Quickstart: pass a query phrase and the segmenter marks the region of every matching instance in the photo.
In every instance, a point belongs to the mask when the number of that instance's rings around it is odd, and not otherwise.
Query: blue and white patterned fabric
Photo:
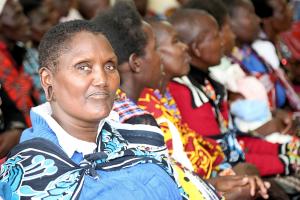
[[[40,107],[36,108],[31,111],[31,118],[33,127],[24,131],[21,138],[21,143],[14,148],[8,156],[8,160],[2,165],[0,175],[0,184],[5,183],[9,185],[12,193],[8,199],[100,199],[158,199],[186,199],[185,194],[181,187],[174,182],[173,170],[164,156],[165,147],[158,147],[157,144],[151,144],[151,140],[146,144],[140,146],[136,144],[132,145],[125,140],[120,133],[128,131],[133,132],[139,129],[129,129],[119,124],[115,129],[117,123],[108,120],[104,122],[102,126],[96,142],[97,146],[91,154],[86,154],[76,151],[69,155],[62,147],[57,135],[42,115],[38,112]],[[126,135],[130,138],[130,133]],[[159,139],[159,134],[155,136]]]
[[[65,153],[58,148],[53,143],[41,138],[33,139],[20,144],[11,152],[8,160],[2,165],[0,174],[1,182],[6,183],[10,186],[12,194],[11,199],[35,198],[40,199],[57,199],[61,198],[70,199],[75,196],[74,194],[80,191],[85,170],[79,167],[67,157]]]

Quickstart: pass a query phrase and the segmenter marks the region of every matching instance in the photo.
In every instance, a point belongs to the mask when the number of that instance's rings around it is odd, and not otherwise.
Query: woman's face
[[[4,37],[14,41],[20,41],[25,42],[29,40],[30,36],[30,32],[29,23],[27,18],[23,13],[23,11],[21,5],[17,2],[19,1],[12,0],[8,0],[5,5],[2,13],[0,16],[0,20],[1,32],[4,36]]]
[[[161,60],[160,56],[157,51],[156,46],[156,40],[151,26],[147,23],[143,22],[143,29],[146,34],[147,38],[147,44],[144,50],[144,55],[140,57],[142,62],[141,65],[143,68],[143,76],[142,78],[145,84],[145,87],[156,89],[159,88],[160,83],[162,74],[161,73]]]
[[[188,47],[185,43],[181,42],[178,38],[177,32],[175,30],[172,26],[172,25],[167,22],[160,22],[160,24],[158,28],[162,29],[160,34],[158,36],[157,34],[158,46],[158,50],[161,56],[163,65],[164,65],[164,72],[170,76],[173,77],[179,77],[185,75],[189,72],[190,67],[189,63],[190,61],[190,57],[188,54]]]
[[[226,55],[230,55],[231,52],[235,45],[235,41],[236,37],[234,33],[231,28],[230,24],[230,20],[229,17],[227,17],[222,27],[221,28],[220,34],[222,39],[224,50],[224,54]]]
[[[205,28],[203,27],[204,30],[200,31],[199,29],[197,36],[195,40],[197,45],[198,45],[197,48],[201,51],[200,55],[202,62],[206,63],[207,67],[212,66],[218,65],[223,55],[223,51],[222,42],[218,25],[214,18],[210,16],[206,16],[206,22],[202,25],[206,27]]]
[[[35,42],[39,43],[43,35],[53,26],[58,23],[61,16],[59,12],[56,10],[52,0],[44,0],[41,6],[35,10],[31,11],[28,15],[28,16],[30,23],[32,34],[31,39]]]
[[[260,29],[260,20],[256,14],[253,6],[251,2],[249,1],[244,0],[244,1],[243,5],[241,5],[235,8],[234,14],[231,18],[231,26],[233,31],[236,35],[238,40],[243,43],[250,43],[254,41],[257,37]]]
[[[103,35],[86,32],[81,32],[74,35],[70,41],[67,49],[58,59],[58,64],[57,71],[53,73],[53,100],[51,103],[54,115],[66,116],[72,119],[76,119],[86,122],[98,122],[109,114],[111,110],[115,96],[116,91],[119,86],[120,80],[117,68],[117,58],[109,42]]]
[[[273,16],[271,17],[271,21],[273,29],[278,33],[286,31],[290,29],[292,25],[293,19],[293,14],[291,6],[288,4],[286,0],[269,0],[269,5],[272,7],[273,11]]]

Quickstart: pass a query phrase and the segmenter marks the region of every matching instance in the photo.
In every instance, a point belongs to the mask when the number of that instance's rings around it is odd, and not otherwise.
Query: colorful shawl
[[[173,144],[174,138],[175,130],[172,129],[166,121],[160,120],[160,118],[166,118],[176,127],[179,137],[182,142],[184,147],[184,151],[187,155],[191,163],[192,163],[193,169],[199,176],[207,178],[211,177],[213,171],[217,171],[219,170],[217,166],[223,161],[224,156],[221,147],[212,141],[207,140],[202,137],[194,131],[189,128],[187,124],[183,124],[181,120],[181,116],[175,102],[168,89],[163,97],[158,90],[146,89],[141,96],[138,102],[139,106],[143,109],[148,111],[160,122],[160,126],[164,134],[165,141],[171,156],[174,152],[174,148]]]

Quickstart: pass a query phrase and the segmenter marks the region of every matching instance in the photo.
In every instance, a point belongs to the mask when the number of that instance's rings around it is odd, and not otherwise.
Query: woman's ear
[[[40,81],[46,96],[47,101],[49,101],[53,100],[53,75],[51,71],[47,68],[45,67],[43,67],[39,69]]]
[[[129,64],[131,71],[133,71],[135,73],[139,73],[141,70],[141,58],[136,54],[134,53],[130,55],[129,60]]]
[[[197,41],[193,41],[191,45],[191,48],[190,49],[192,54],[198,58],[202,57],[201,56],[201,47]]]

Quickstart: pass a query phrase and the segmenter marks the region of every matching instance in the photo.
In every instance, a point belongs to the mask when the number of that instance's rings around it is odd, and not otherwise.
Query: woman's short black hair
[[[142,19],[137,11],[133,2],[126,0],[117,1],[111,9],[106,12],[99,15],[92,21],[103,33],[107,37],[111,44],[118,58],[119,64],[121,64],[128,61],[131,54],[135,53],[140,56],[144,55],[144,50],[147,43],[147,39],[146,35],[143,30],[142,25]]]
[[[59,57],[66,51],[68,50],[69,45],[68,43],[72,38],[75,34],[83,31],[90,32],[96,34],[101,33],[91,22],[83,20],[68,21],[70,22],[61,23],[53,27],[45,34],[40,43],[38,48],[39,52],[39,67],[45,67],[51,70],[56,70],[57,65]]]
[[[198,9],[204,10],[213,16],[216,20],[220,27],[223,26],[226,20],[226,17],[228,14],[227,10],[225,6],[221,0],[191,0],[185,4],[184,7],[185,8]]]
[[[255,11],[256,15],[260,17],[261,18],[267,18],[273,16],[273,8],[270,6],[269,1],[271,0],[251,0],[255,9]]]

